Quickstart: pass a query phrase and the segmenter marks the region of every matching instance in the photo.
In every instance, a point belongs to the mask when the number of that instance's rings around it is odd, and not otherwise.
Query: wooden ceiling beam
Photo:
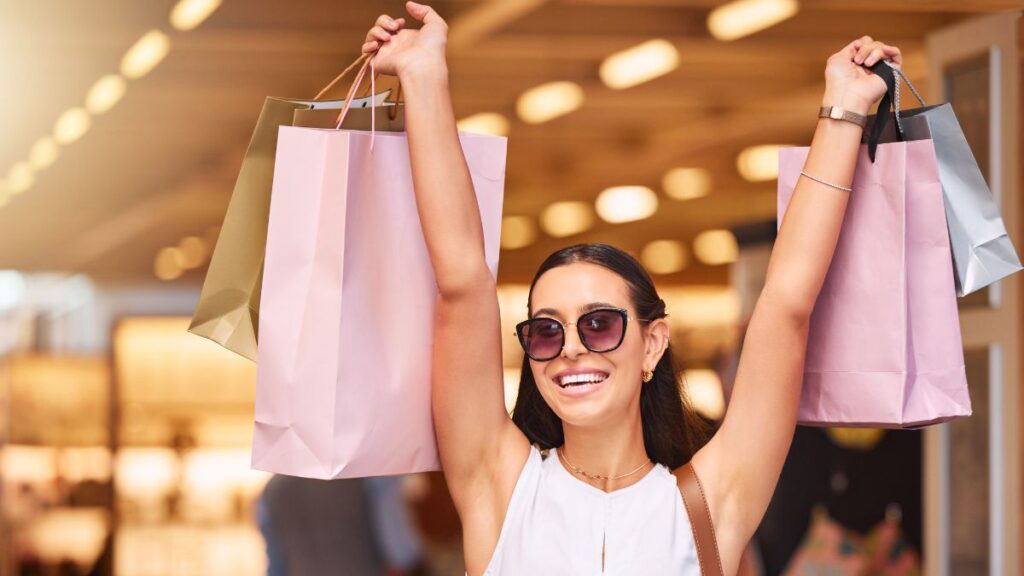
[[[651,36],[672,36],[695,37],[707,35],[704,12],[677,6],[659,6],[638,10],[627,5],[611,6],[595,6],[584,9],[559,2],[554,2],[542,10],[521,19],[515,26],[516,32],[527,34],[544,34],[567,50],[573,47],[563,41],[564,37],[577,35],[612,36],[633,31]]]
[[[304,55],[320,53],[330,54],[348,52],[358,55],[358,45],[367,31],[363,28],[355,28],[339,31],[334,28],[222,27],[202,28],[182,38],[181,44],[176,44],[175,50],[241,53],[262,53]],[[521,18],[543,7],[551,0],[487,0],[459,12],[449,19],[448,50],[455,57],[483,40],[498,34]],[[351,50],[346,50],[345,39],[352,43]]]
[[[631,33],[654,37],[712,38],[707,26],[707,10],[673,4],[647,7],[640,9],[628,4],[590,6],[585,8],[561,3],[556,3],[518,22],[515,27],[516,32],[524,34],[541,34],[549,37],[549,43],[567,51],[574,51],[574,46],[563,39],[570,36],[614,36]],[[952,22],[961,17],[963,12],[914,12],[912,16],[894,16],[892,10],[880,7],[870,8],[863,7],[858,3],[852,3],[849,11],[840,13],[828,10],[818,10],[805,6],[795,16],[747,37],[733,41],[737,43],[755,39],[773,38],[781,43],[803,37],[831,39],[838,43],[837,49],[853,39],[866,34],[881,38],[921,37],[929,30]]]
[[[488,0],[459,14],[451,20],[448,38],[448,51],[454,54],[458,54],[476,46],[482,40],[499,33],[511,24],[547,4],[550,0]]]
[[[337,54],[352,52],[353,58],[359,55],[359,43],[367,31],[354,29],[339,32],[335,29],[263,27],[201,27],[175,40],[173,51],[187,53],[200,52],[226,54],[236,59],[239,54],[279,57],[310,57],[322,54]]]
[[[471,52],[452,57],[454,63],[477,60],[494,61],[540,60],[557,62],[561,61],[586,60],[599,61],[614,52],[651,39],[649,34],[621,34],[606,36],[575,34],[554,38],[546,34],[517,34],[501,34],[483,42]],[[709,62],[734,62],[739,61],[778,62],[784,60],[805,60],[822,61],[842,46],[834,36],[800,36],[781,42],[777,39],[765,39],[754,37],[734,42],[722,42],[715,39],[673,36],[666,37],[679,51],[683,63],[696,61]],[[906,51],[920,49],[924,44],[918,37],[887,38],[887,43],[898,45]],[[549,69],[550,65],[543,65],[541,69]]]
[[[997,11],[1021,9],[1020,0],[971,0],[967,2],[960,0],[917,0],[903,1],[881,0],[860,0],[853,2],[846,0],[802,0],[801,5],[804,10],[857,11],[866,11],[873,10],[891,12],[976,12]],[[579,6],[613,6],[636,9],[656,7],[680,7],[710,10],[725,3],[721,0],[563,0],[564,4]]]
[[[777,61],[738,59],[722,63],[685,58],[679,68],[666,75],[627,90],[617,91],[625,96],[638,92],[663,87],[673,83],[680,84],[706,80],[725,79],[740,83],[749,84],[771,79],[777,83],[804,82],[810,79],[819,80],[827,56],[812,59],[790,60],[787,66],[779,66]],[[545,81],[559,79],[582,81],[598,81],[598,62],[567,62],[557,68],[539,68],[534,61],[508,61],[496,70],[493,61],[478,60],[472,61],[461,60],[450,65],[452,81],[456,90],[464,83],[482,82],[491,85],[495,82],[515,85],[519,84],[524,89]]]
[[[848,12],[856,10],[874,10],[890,12],[907,12],[911,13],[934,12],[974,13],[979,12],[1012,10],[1021,8],[1020,0],[921,0],[903,1],[881,0],[860,0],[853,2],[846,0],[805,0],[805,6],[812,9]]]

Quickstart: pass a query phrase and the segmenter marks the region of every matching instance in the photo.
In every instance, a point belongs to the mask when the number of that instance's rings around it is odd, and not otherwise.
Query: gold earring
[[[646,370],[642,372],[642,382],[647,383],[653,380],[654,375],[653,371],[646,371]]]

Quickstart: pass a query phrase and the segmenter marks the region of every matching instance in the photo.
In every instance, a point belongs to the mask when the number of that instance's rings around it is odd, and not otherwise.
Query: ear
[[[646,329],[642,332],[645,344],[645,355],[643,365],[643,369],[647,371],[653,371],[661,359],[668,347],[669,342],[670,330],[668,322],[664,317],[653,321],[646,325]]]

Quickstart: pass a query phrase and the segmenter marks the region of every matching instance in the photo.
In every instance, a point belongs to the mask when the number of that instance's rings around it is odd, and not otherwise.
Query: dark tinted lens
[[[563,327],[559,322],[548,318],[534,318],[524,325],[522,338],[525,350],[530,357],[536,360],[546,360],[554,358],[560,354],[563,345],[564,337]]]
[[[624,337],[624,318],[620,312],[609,310],[597,310],[580,316],[578,326],[585,345],[594,352],[606,352],[618,347]]]

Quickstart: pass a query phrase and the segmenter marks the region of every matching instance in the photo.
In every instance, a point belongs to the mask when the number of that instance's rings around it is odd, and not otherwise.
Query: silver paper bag
[[[969,146],[950,103],[928,106],[903,74],[883,61],[871,68],[886,81],[890,90],[879,105],[878,113],[870,117],[864,132],[864,139],[873,154],[871,144],[932,138],[937,158],[952,251],[957,295],[962,297],[985,287],[1022,269],[1022,265],[1009,238],[998,207]],[[900,110],[899,78],[906,82],[923,107],[909,110]],[[895,126],[888,123],[888,108],[891,101],[896,119]]]

